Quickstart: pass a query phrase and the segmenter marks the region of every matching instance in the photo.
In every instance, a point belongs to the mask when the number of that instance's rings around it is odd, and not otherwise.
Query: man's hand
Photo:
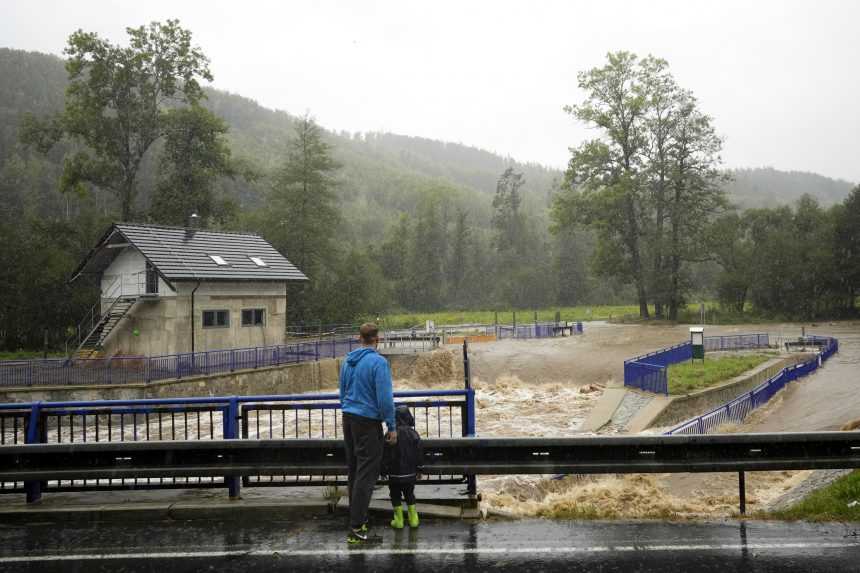
[[[390,431],[386,433],[385,438],[385,442],[390,445],[393,445],[397,443],[397,432],[395,431]]]

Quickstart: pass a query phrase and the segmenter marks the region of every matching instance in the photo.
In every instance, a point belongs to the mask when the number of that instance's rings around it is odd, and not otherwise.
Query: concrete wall
[[[337,358],[289,365],[239,371],[231,373],[190,377],[144,384],[107,385],[97,386],[74,386],[12,389],[0,388],[0,402],[103,400],[178,397],[283,394],[325,391],[336,391],[342,359]],[[417,361],[416,355],[397,355],[388,357],[395,380],[412,373]]]
[[[730,401],[751,390],[786,367],[809,359],[813,355],[803,354],[770,360],[750,371],[720,385],[695,392],[687,395],[671,397],[665,407],[645,426],[667,426],[679,423],[712,410],[717,407]],[[631,423],[630,431],[634,431]]]
[[[201,283],[194,295],[194,325],[195,351],[264,346],[283,344],[286,325],[286,309],[285,282],[209,282]],[[176,282],[176,294],[151,300],[139,300],[106,340],[104,345],[107,356],[122,355],[153,356],[191,352],[191,294],[197,282]],[[202,318],[204,310],[228,310],[230,315],[229,327],[204,328]],[[265,308],[265,322],[263,326],[241,326],[241,310],[253,308]]]

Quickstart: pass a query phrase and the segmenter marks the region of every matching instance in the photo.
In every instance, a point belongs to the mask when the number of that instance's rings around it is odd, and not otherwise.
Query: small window
[[[242,309],[242,326],[264,326],[265,322],[265,309]]]
[[[266,267],[268,266],[264,260],[262,258],[258,257],[251,256],[250,259],[256,266],[261,267]]]
[[[229,310],[203,310],[203,328],[220,328],[229,327]]]
[[[222,257],[218,255],[209,255],[210,258],[219,266],[227,266],[228,262]]]

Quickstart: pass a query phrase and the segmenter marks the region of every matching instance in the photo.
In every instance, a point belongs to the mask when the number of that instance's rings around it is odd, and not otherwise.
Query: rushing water
[[[812,375],[789,384],[785,391],[753,418],[750,423],[744,425],[744,431],[756,432],[787,431],[836,430],[846,423],[860,418],[860,322],[816,326],[815,328],[807,328],[807,332],[832,335],[839,339],[839,351]]]

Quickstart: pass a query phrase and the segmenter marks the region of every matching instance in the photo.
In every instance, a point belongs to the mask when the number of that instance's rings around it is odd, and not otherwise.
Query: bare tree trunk
[[[663,318],[663,304],[665,295],[663,271],[663,248],[662,244],[663,238],[664,195],[662,176],[661,174],[660,191],[657,197],[656,213],[655,246],[654,264],[653,268],[654,276],[654,284],[656,288],[656,294],[652,293],[655,297],[654,299],[655,309],[655,318]]]
[[[627,245],[630,252],[632,272],[637,292],[637,297],[640,310],[640,317],[646,319],[650,318],[647,302],[647,295],[645,282],[642,270],[639,241],[639,227],[637,223],[635,209],[632,198],[628,195],[625,199],[628,222],[627,241]]]
[[[669,300],[669,320],[676,321],[678,318],[678,309],[680,302],[679,298],[680,288],[680,276],[679,278],[681,264],[680,247],[680,222],[679,220],[681,207],[680,202],[683,191],[682,183],[676,181],[675,188],[674,201],[671,211],[672,215],[671,226],[671,252]],[[683,175],[683,164],[681,164],[681,172],[680,176],[682,181]]]

